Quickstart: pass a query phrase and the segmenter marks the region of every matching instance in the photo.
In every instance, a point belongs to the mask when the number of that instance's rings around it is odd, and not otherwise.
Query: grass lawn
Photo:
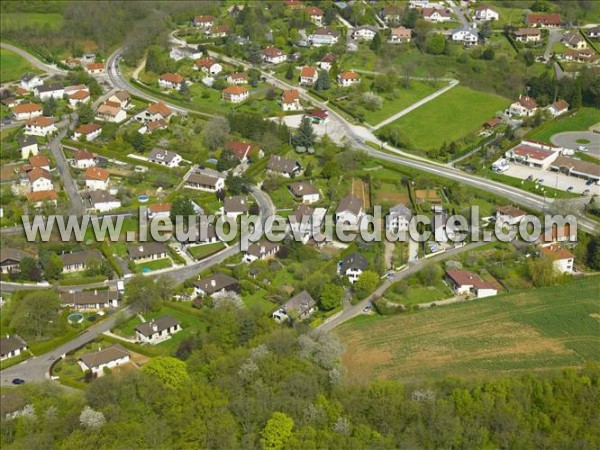
[[[399,294],[393,291],[393,288],[388,289],[382,296],[392,302],[404,305],[406,306],[432,302],[452,297],[453,293],[443,281],[437,280],[432,286],[423,286],[419,285],[413,286],[409,286],[405,294]]]
[[[136,269],[140,272],[144,271],[144,269],[157,270],[167,268],[172,266],[172,261],[168,258],[159,259],[142,263],[136,265]]]
[[[497,297],[388,317],[361,317],[338,328],[335,332],[342,340],[346,349],[341,359],[348,370],[348,382],[361,383],[377,378],[416,381],[449,377],[474,378],[503,376],[536,370],[550,370],[581,366],[590,361],[600,361],[600,336],[598,332],[598,277],[592,277],[561,285],[501,295]]]
[[[450,142],[463,138],[469,134],[478,130],[485,121],[494,115],[497,111],[505,109],[510,103],[509,99],[496,95],[477,91],[461,86],[457,86],[432,101],[427,103],[403,117],[385,127],[399,127],[416,148],[427,150],[438,148],[445,142]]]
[[[0,21],[2,30],[7,31],[14,28],[21,28],[28,27],[42,29],[47,27],[53,30],[57,30],[62,26],[63,20],[63,15],[56,13],[3,13]]]
[[[586,131],[591,126],[600,122],[600,110],[595,108],[582,108],[573,115],[566,118],[555,120],[542,125],[528,135],[530,138],[544,142],[551,143],[550,139],[555,134],[570,131]]]
[[[4,48],[0,48],[0,82],[3,83],[17,80],[26,72],[30,72],[39,73],[39,71],[32,66],[23,58],[19,55]]]
[[[224,243],[220,242],[216,242],[214,243],[207,244],[191,247],[190,246],[189,251],[196,260],[200,260],[219,251],[225,247]]]

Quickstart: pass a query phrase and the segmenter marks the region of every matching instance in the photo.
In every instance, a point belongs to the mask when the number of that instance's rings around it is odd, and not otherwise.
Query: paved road
[[[471,27],[470,23],[468,19],[465,15],[463,9],[453,1],[451,0],[447,0],[448,4],[460,23],[462,27],[469,28]]]
[[[555,43],[560,42],[562,38],[562,29],[557,29],[549,28],[549,34],[547,40],[547,44],[546,49],[543,57],[547,60],[552,56],[553,50],[552,50]]]
[[[364,307],[381,296],[391,285],[417,272],[425,266],[429,264],[442,261],[450,258],[458,254],[475,249],[488,243],[483,241],[470,244],[444,252],[426,259],[420,260],[412,264],[405,270],[397,273],[391,278],[387,280],[375,291],[365,299],[343,310],[341,314],[333,319],[320,325],[316,330],[327,332],[347,321],[363,313]]]
[[[22,49],[7,43],[0,42],[0,47],[7,49],[18,54],[26,60],[32,65],[41,70],[51,75],[66,75],[68,72],[55,66],[44,63],[34,56]]]
[[[586,147],[591,155],[600,158],[600,134],[589,131],[582,131],[578,132],[565,132],[553,135],[551,139],[552,144],[562,147],[566,147],[575,150],[582,145]],[[580,139],[585,139],[591,142],[587,144],[580,144],[576,141]]]

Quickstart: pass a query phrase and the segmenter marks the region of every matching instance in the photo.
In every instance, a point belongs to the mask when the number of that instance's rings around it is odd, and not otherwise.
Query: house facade
[[[139,343],[153,345],[157,344],[171,338],[172,335],[182,330],[182,328],[178,320],[170,316],[166,315],[156,319],[149,321],[137,326],[135,329],[136,333],[136,339]]]
[[[25,123],[25,134],[44,137],[52,134],[57,131],[54,119],[50,117],[46,117],[42,116],[31,119]]]
[[[128,246],[128,253],[131,259],[136,262],[141,262],[167,258],[168,252],[164,244],[156,242],[149,242],[137,245],[132,245]]]
[[[104,375],[104,369],[111,369],[126,364],[130,361],[130,357],[129,353],[125,348],[118,344],[117,344],[104,349],[83,355],[79,358],[78,363],[81,368],[84,372],[90,371],[94,375],[99,377]]]
[[[28,349],[27,345],[24,340],[17,335],[7,335],[4,337],[0,338],[0,362],[12,358],[17,357],[24,353]]]
[[[227,101],[233,103],[241,103],[249,98],[249,93],[248,89],[242,86],[234,85],[226,88],[222,91],[222,100]]]
[[[279,243],[263,240],[256,243],[250,245],[246,251],[244,252],[243,261],[247,263],[251,263],[257,260],[263,260],[273,258],[280,249]]]
[[[80,126],[74,130],[73,138],[76,140],[81,140],[79,139],[84,138],[86,142],[92,141],[98,137],[102,131],[102,127],[99,125],[94,123],[85,124]]]
[[[368,262],[366,258],[362,255],[358,253],[351,253],[344,258],[338,265],[338,273],[343,276],[346,276],[350,282],[350,283],[354,284],[360,277],[363,272],[368,269]]]
[[[179,166],[182,161],[181,156],[174,152],[164,149],[160,148],[156,148],[151,151],[147,161],[170,168],[174,168]]]
[[[107,190],[110,182],[110,173],[106,170],[100,168],[94,167],[88,167],[85,172],[84,177],[86,188],[89,190]]]

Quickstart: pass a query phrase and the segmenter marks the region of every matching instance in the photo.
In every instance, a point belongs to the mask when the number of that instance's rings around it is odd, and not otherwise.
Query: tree
[[[214,150],[223,145],[230,132],[230,128],[228,120],[222,117],[213,117],[208,123],[204,129],[204,137],[203,142],[210,150]]]
[[[331,85],[330,81],[329,74],[326,70],[320,70],[318,74],[318,77],[315,85],[315,89],[318,91],[326,90],[330,89]]]
[[[539,287],[549,286],[555,282],[555,272],[552,258],[544,256],[542,257],[529,259],[527,267],[529,276],[531,279],[534,286]]]
[[[170,217],[172,223],[175,224],[178,216],[183,217],[184,221],[188,219],[186,218],[195,214],[195,210],[192,201],[189,197],[184,196],[180,196],[173,200],[171,208]]]
[[[377,286],[379,282],[379,276],[375,271],[367,270],[362,273],[358,279],[354,284],[354,288],[355,292],[359,295],[359,297],[363,298],[372,292]]]
[[[240,176],[235,176],[230,173],[227,177],[226,184],[228,192],[232,195],[236,195],[245,194],[249,192],[248,184],[249,186],[249,181],[244,175]]]
[[[93,410],[90,406],[86,405],[83,409],[80,415],[79,420],[82,427],[92,429],[100,429],[106,423],[106,419],[104,415],[101,411],[97,411]]]
[[[80,124],[87,124],[91,123],[94,119],[94,112],[92,108],[88,103],[84,103],[78,108],[77,113],[78,119]],[[135,133],[138,134],[140,133]]]
[[[382,44],[382,42],[381,33],[377,32],[379,33],[376,33],[370,44],[370,48],[373,52],[378,53],[381,48]]]
[[[153,280],[142,275],[135,275],[126,286],[125,291],[125,297],[128,304],[133,305],[141,309],[144,314],[149,311],[157,311],[160,309],[162,302],[158,291]]]
[[[482,37],[484,41],[490,38],[492,34],[492,31],[491,26],[489,21],[485,21],[482,26],[479,32],[480,36]]]
[[[481,57],[482,59],[487,60],[493,60],[495,56],[495,52],[493,48],[492,47],[488,47],[482,52]]]
[[[217,162],[217,167],[216,165],[217,170],[223,172],[231,169],[237,166],[240,162],[236,155],[231,151],[225,148],[221,153]]]
[[[180,85],[179,92],[182,96],[186,97],[186,98],[190,96],[189,84],[188,83],[186,80],[183,80]]]
[[[426,40],[426,52],[435,55],[439,55],[444,53],[446,46],[446,41],[443,35],[438,33],[436,33],[428,36]]]
[[[54,97],[50,97],[44,104],[43,107],[43,115],[46,116],[52,116],[56,113],[57,107],[57,103]]]
[[[31,257],[26,257],[21,260],[19,266],[19,270],[22,277],[27,280],[36,281],[41,281],[42,277],[42,273],[35,259]]]
[[[44,275],[47,280],[56,279],[61,275],[63,269],[63,265],[62,260],[58,255],[53,253],[47,258],[43,261],[43,265]]]
[[[295,147],[303,147],[308,148],[313,146],[315,141],[315,136],[312,123],[308,117],[304,116],[301,122],[297,132],[292,138],[292,142]]]
[[[343,287],[336,284],[331,283],[327,283],[323,288],[320,295],[319,300],[319,304],[320,308],[327,311],[335,308],[341,304],[342,299],[344,295],[344,291]]]
[[[155,358],[142,366],[141,372],[149,376],[160,380],[166,387],[174,389],[181,388],[190,382],[190,377],[187,371],[187,364],[179,359],[172,357],[164,356]]]
[[[57,327],[60,318],[59,313],[61,302],[57,293],[51,290],[30,292],[17,302],[15,302],[15,310],[10,325],[20,335],[25,338],[33,338],[38,339],[46,337],[50,337],[52,329]]]
[[[286,71],[285,76],[286,79],[289,80],[293,80],[294,76],[293,64],[289,64]]]
[[[261,439],[260,439],[263,449],[268,450],[280,450],[284,448],[292,436],[292,432],[294,425],[293,419],[281,412],[274,412],[269,419],[261,433]]]

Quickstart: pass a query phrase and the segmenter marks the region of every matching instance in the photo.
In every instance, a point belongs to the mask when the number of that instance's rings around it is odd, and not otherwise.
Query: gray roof
[[[362,200],[352,195],[348,195],[341,199],[337,208],[336,211],[337,214],[344,212],[352,212],[355,216],[359,214],[362,208],[363,204]]]
[[[167,249],[163,243],[153,242],[140,243],[142,244],[132,245],[128,246],[128,252],[131,258],[141,258],[159,254],[168,253]]]
[[[289,188],[293,195],[299,197],[305,195],[311,195],[319,193],[318,189],[311,183],[307,181],[302,181],[300,182],[292,183]]]
[[[366,258],[362,255],[357,253],[351,253],[344,258],[342,262],[342,272],[346,273],[345,272],[350,269],[357,270],[362,270],[362,271],[366,270],[368,266],[368,262]]]
[[[210,295],[223,289],[232,288],[236,288],[239,284],[238,280],[232,277],[222,273],[218,272],[209,277],[199,280],[193,283],[195,286],[203,291],[208,295]]]
[[[37,77],[38,76],[32,73],[25,73],[21,78],[20,80],[23,81],[28,82],[34,78],[35,77]]]
[[[119,201],[117,197],[114,196],[107,191],[103,190],[96,190],[92,191],[89,191],[86,195],[93,206],[99,203],[111,202],[115,202]]]
[[[23,349],[27,347],[26,343],[17,335],[7,336],[0,338],[0,355],[4,356],[13,351],[19,349]]]
[[[302,222],[303,217],[305,217],[309,218],[313,216],[315,209],[311,206],[304,204],[299,206],[298,206],[294,212],[293,215],[298,223]]]
[[[316,305],[316,302],[306,290],[305,290],[293,297],[281,306],[284,310],[288,313],[293,310],[297,311],[301,315],[305,314],[312,308]]]
[[[224,199],[224,210],[227,214],[228,212],[235,213],[246,213],[249,209],[247,200],[241,196],[235,196],[229,197]]]
[[[403,204],[398,204],[390,208],[390,212],[389,215],[393,217],[400,217],[400,216],[404,217],[408,220],[412,217],[412,213],[410,209]]]
[[[168,163],[172,161],[178,155],[174,152],[165,149],[159,148],[154,148],[149,155],[148,159],[153,162],[164,162]]]
[[[331,28],[324,27],[320,28],[316,28],[312,35],[325,35],[330,36],[339,37],[340,34],[338,30]]]
[[[276,243],[264,240],[258,242],[249,246],[247,252],[249,254],[255,256],[259,258],[263,255],[268,253],[279,248],[279,243]]]
[[[270,170],[289,174],[293,173],[300,166],[299,162],[290,158],[283,157],[278,155],[271,155],[267,165],[267,168]]]
[[[28,257],[29,255],[21,251],[15,249],[7,248],[2,248],[0,251],[0,264],[10,261],[20,262],[24,258]]]
[[[45,84],[36,87],[35,89],[38,93],[49,92],[59,91],[64,89],[64,86],[60,83],[43,83]]]
[[[215,186],[219,178],[214,176],[198,173],[192,173],[186,178],[186,183],[202,185],[203,186]]]
[[[91,368],[100,366],[127,356],[129,356],[129,352],[125,348],[119,344],[116,344],[105,349],[83,355],[79,358],[87,367]]]
[[[171,328],[180,325],[178,320],[168,315],[166,315],[161,317],[139,325],[135,328],[137,332],[147,337],[149,337],[156,333],[159,333],[163,331]]]
[[[98,249],[92,249],[94,250],[74,252],[60,255],[64,266],[79,264],[86,264],[92,260],[97,260],[101,261],[103,259],[102,254]]]
[[[29,135],[23,135],[16,140],[18,141],[20,148],[22,148],[27,147],[33,145],[37,145],[37,140],[35,136]]]
[[[369,30],[375,32],[373,33],[377,33],[379,31],[377,27],[369,25],[364,25],[354,28],[353,32],[355,32],[359,30]]]
[[[79,291],[62,291],[60,294],[62,304],[67,305],[78,305],[82,306],[89,305],[103,304],[113,300],[118,300],[119,296],[118,292],[116,290],[106,289],[95,289],[97,290]]]

